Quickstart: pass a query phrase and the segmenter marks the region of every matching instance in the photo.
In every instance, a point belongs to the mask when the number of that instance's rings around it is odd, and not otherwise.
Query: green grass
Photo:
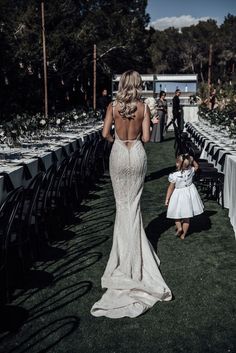
[[[107,353],[186,353],[228,353],[236,350],[236,329],[235,316],[236,302],[235,237],[227,215],[228,211],[222,208],[214,201],[205,201],[205,213],[192,220],[189,236],[183,242],[174,236],[174,222],[166,219],[164,202],[167,185],[167,176],[174,165],[173,139],[170,134],[165,142],[160,144],[148,144],[146,148],[148,156],[148,171],[142,199],[142,212],[147,235],[155,248],[161,261],[161,270],[164,278],[174,295],[174,299],[170,302],[157,303],[150,311],[135,319],[126,318],[115,320],[104,318],[95,318],[90,315],[90,308],[102,295],[100,280],[106,265],[112,242],[112,236],[115,208],[111,185],[109,177],[104,177],[97,186],[96,190],[91,193],[75,223],[65,229],[60,239],[53,244],[53,249],[44,249],[45,257],[32,271],[27,283],[27,290],[17,292],[9,314],[4,319],[1,314],[2,332],[0,336],[0,353],[32,353],[47,352],[88,353],[92,352]],[[9,326],[9,320],[15,332],[4,332],[4,328]]]

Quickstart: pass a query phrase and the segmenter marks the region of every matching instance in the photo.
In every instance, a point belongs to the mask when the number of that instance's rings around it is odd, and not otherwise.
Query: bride
[[[143,188],[147,164],[146,154],[142,142],[148,142],[150,138],[150,110],[141,100],[141,87],[142,83],[140,74],[130,70],[121,75],[116,100],[108,106],[103,129],[103,137],[109,141],[114,142],[110,157],[110,172],[116,203],[116,215],[113,238],[113,244],[107,265],[101,281],[102,287],[107,289],[100,300],[94,304],[90,313],[95,316],[105,316],[111,318],[119,318],[127,316],[132,318],[141,315],[158,301],[167,301],[172,299],[171,292],[163,279],[158,267],[160,262],[153,248],[147,239],[143,226],[140,205],[140,200]],[[110,133],[111,127],[114,122],[115,128],[115,140]]]

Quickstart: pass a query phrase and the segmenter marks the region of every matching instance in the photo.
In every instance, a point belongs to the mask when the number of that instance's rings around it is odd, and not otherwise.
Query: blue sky
[[[207,20],[208,18],[212,18],[216,20],[219,25],[224,21],[224,17],[229,13],[236,15],[236,0],[165,0],[148,0],[147,12],[148,12],[151,18],[151,23],[150,23],[153,27],[161,30],[171,26],[178,28],[191,25],[196,24],[201,20]]]

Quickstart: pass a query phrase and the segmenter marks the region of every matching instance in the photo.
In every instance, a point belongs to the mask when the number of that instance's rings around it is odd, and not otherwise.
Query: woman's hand
[[[154,124],[158,124],[159,122],[159,117],[158,116],[154,116],[152,119],[152,123]]]

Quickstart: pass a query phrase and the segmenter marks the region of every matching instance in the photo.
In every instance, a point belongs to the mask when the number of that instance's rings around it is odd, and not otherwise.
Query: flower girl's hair
[[[193,165],[193,157],[188,154],[180,154],[182,155],[178,155],[176,159],[176,164],[177,170],[183,172],[183,171],[188,169],[189,167]]]
[[[142,86],[142,80],[140,75],[137,71],[130,70],[123,73],[120,78],[117,95],[116,96],[116,100],[120,105],[119,114],[124,118],[132,119],[136,110],[137,110],[137,101],[141,98]]]

